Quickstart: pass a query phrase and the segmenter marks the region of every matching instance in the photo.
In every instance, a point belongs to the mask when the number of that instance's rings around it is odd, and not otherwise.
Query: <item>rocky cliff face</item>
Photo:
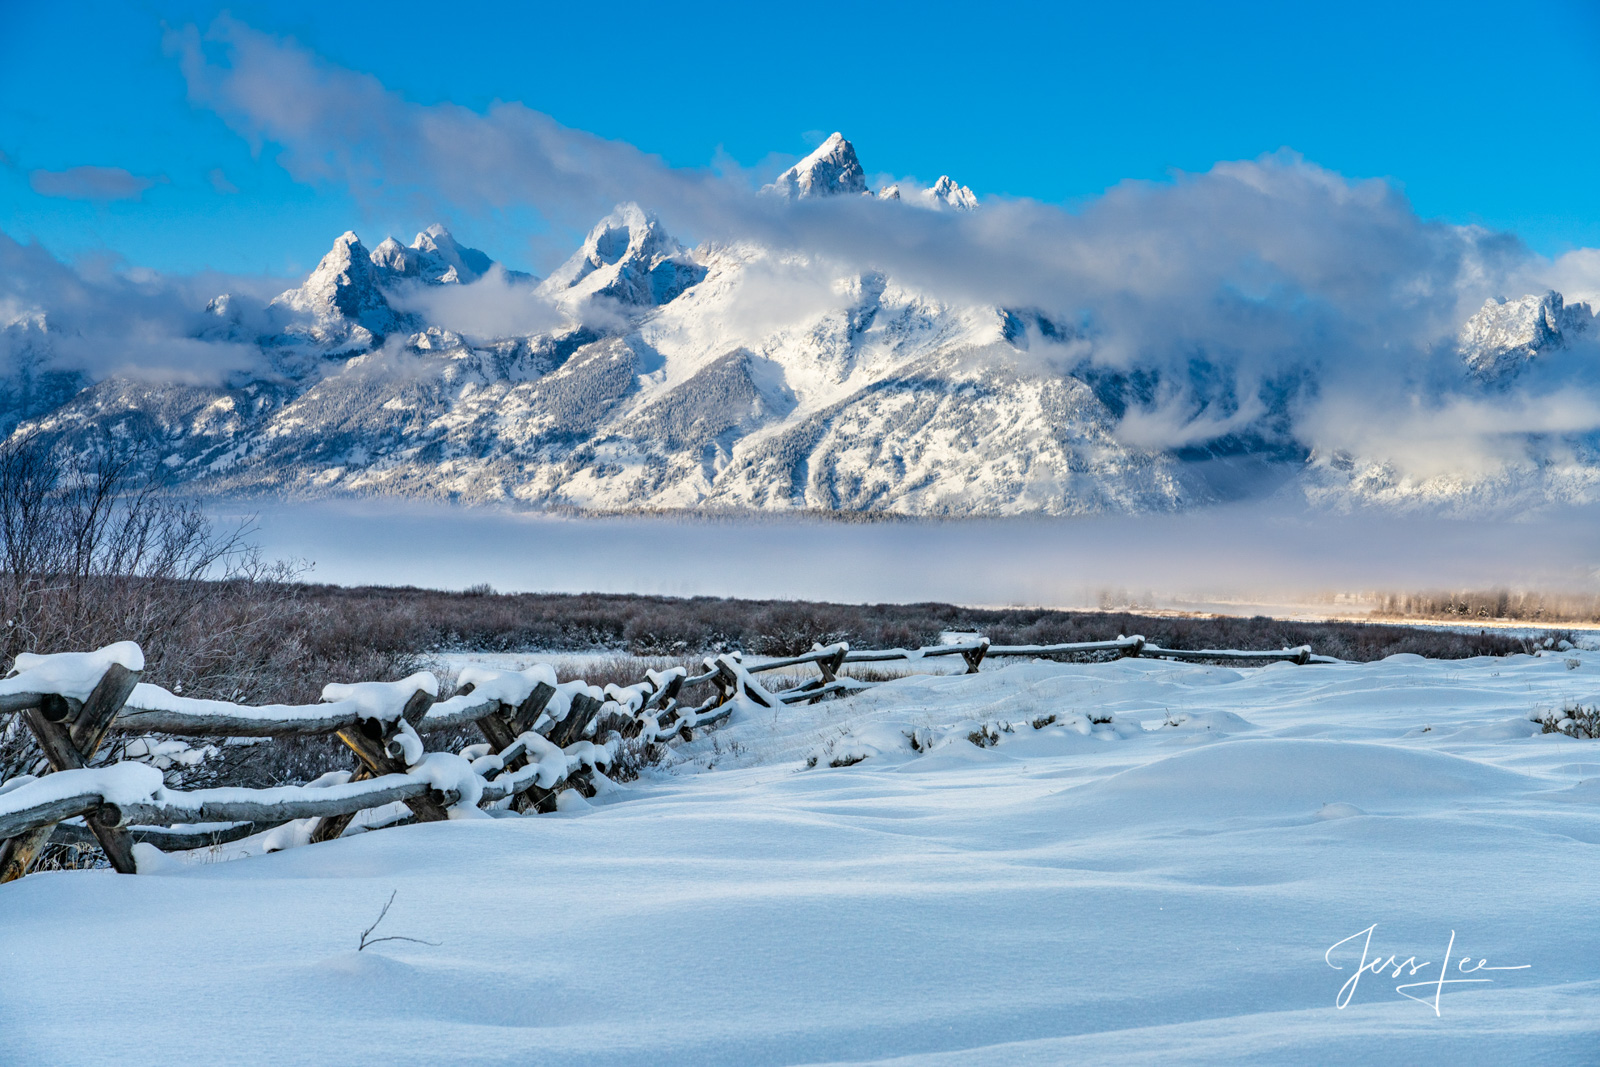
[[[1514,374],[1535,358],[1566,348],[1570,342],[1586,338],[1595,316],[1587,304],[1565,305],[1562,294],[1549,291],[1541,295],[1530,295],[1514,300],[1490,300],[1464,324],[1458,341],[1462,358],[1473,373],[1486,380],[1498,380]]]

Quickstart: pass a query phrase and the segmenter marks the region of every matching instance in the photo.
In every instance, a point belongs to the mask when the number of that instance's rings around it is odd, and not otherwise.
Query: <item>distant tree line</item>
[[[1600,595],[1515,592],[1505,589],[1483,591],[1390,593],[1380,595],[1378,614],[1389,617],[1452,620],[1468,620],[1477,619],[1548,624],[1600,622]]]

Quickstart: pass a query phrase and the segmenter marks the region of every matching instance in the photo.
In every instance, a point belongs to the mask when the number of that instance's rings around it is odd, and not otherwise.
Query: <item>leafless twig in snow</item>
[[[371,945],[387,941],[404,941],[438,947],[443,942],[433,942],[407,936],[393,935],[375,938],[370,937],[386,916],[397,894],[397,890],[392,892],[390,898],[383,907],[374,923],[364,930],[361,935],[358,953]]]

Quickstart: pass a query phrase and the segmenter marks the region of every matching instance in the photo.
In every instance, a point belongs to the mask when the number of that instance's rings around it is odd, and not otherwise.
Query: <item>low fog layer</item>
[[[1308,516],[1260,506],[1221,508],[1191,515],[1062,521],[1021,519],[948,523],[913,521],[869,523],[770,519],[717,521],[562,518],[393,503],[313,503],[270,506],[259,512],[260,541],[271,555],[311,560],[310,580],[350,584],[399,584],[458,589],[486,581],[500,591],[608,592],[796,598],[848,602],[946,601],[971,605],[1110,606],[1218,607],[1231,611],[1327,606],[1331,594],[1443,588],[1512,588],[1571,593],[1600,592],[1600,554],[1594,510],[1579,510],[1531,523],[1396,519],[1367,516]]]

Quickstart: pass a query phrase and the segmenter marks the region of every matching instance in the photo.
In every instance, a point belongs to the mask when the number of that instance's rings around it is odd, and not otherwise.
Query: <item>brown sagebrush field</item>
[[[983,609],[936,603],[858,605],[802,601],[611,594],[497,594],[482,589],[459,593],[404,587],[347,587],[298,586],[296,598],[320,617],[323,636],[346,647],[400,652],[449,649],[574,651],[608,649],[646,656],[683,656],[730,649],[765,655],[790,655],[808,650],[814,642],[848,641],[857,648],[912,647],[934,643],[945,630],[977,631],[1001,645],[1101,640],[1134,633],[1167,647],[1263,649],[1309,644],[1317,653],[1366,662],[1404,651],[1440,659],[1524,652],[1524,640],[1494,632],[1466,633],[1378,623],[1288,621],[1264,617],[1184,617],[1030,608]]]

